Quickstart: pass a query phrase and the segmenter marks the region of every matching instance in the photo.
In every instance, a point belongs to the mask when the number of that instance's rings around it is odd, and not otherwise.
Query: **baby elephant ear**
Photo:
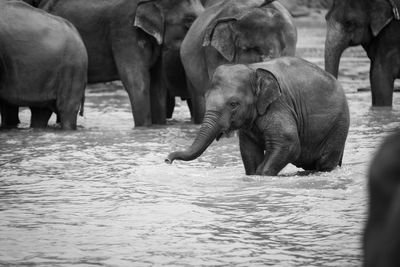
[[[154,0],[144,0],[139,2],[137,8],[134,22],[133,26],[141,29],[148,34],[155,38],[158,44],[160,45],[163,43],[164,29],[164,17],[162,12],[156,4]]]
[[[226,59],[230,62],[232,62],[234,58],[235,54],[235,49],[233,33],[232,24],[235,19],[231,18],[221,19],[210,25],[207,27],[203,43],[203,46],[207,46],[211,45]]]
[[[281,88],[278,81],[274,75],[270,72],[264,69],[257,69],[254,77],[255,81],[253,83],[255,87],[256,105],[257,111],[259,115],[264,115],[266,112],[268,107],[282,95]]]

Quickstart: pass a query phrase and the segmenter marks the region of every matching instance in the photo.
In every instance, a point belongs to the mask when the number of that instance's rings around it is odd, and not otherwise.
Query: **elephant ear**
[[[258,68],[255,73],[254,77],[253,86],[255,87],[256,105],[257,111],[259,115],[264,115],[270,105],[278,99],[279,99],[282,94],[282,91],[279,83],[276,77],[270,72],[264,69]]]
[[[159,45],[163,44],[164,28],[164,16],[160,8],[156,4],[154,0],[144,0],[139,2],[137,8],[134,22],[133,26],[141,29],[148,34],[154,37]]]
[[[205,47],[210,45],[214,47],[222,56],[230,62],[232,62],[234,58],[235,54],[235,50],[233,30],[233,22],[237,20],[234,18],[224,18],[218,20],[207,27],[205,35],[203,42],[203,46]]]
[[[370,15],[371,21],[370,25],[373,35],[376,36],[393,20],[394,13],[393,15],[394,7],[393,10],[389,1],[375,0],[377,1],[372,1],[371,6],[374,8],[371,8],[371,13]]]

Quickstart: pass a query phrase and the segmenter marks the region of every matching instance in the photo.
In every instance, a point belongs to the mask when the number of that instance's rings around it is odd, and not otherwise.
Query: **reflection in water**
[[[90,89],[87,95],[86,116],[79,119],[80,130],[74,132],[62,132],[54,127],[45,131],[27,129],[29,118],[29,110],[21,111],[23,123],[21,129],[0,132],[0,265],[14,265],[31,264],[68,266],[72,264],[93,264],[113,266],[179,265],[195,266],[220,264],[245,266],[264,265],[289,266],[360,266],[360,236],[365,218],[365,173],[372,153],[382,137],[399,125],[400,99],[396,94],[394,109],[370,109],[370,93],[355,93],[358,87],[368,85],[366,70],[354,68],[360,62],[354,59],[343,59],[343,81],[348,96],[352,117],[350,132],[344,158],[344,166],[330,173],[308,173],[289,165],[279,177],[245,177],[236,138],[224,139],[212,145],[199,160],[191,162],[178,162],[170,166],[163,163],[165,156],[171,151],[189,144],[194,137],[198,127],[189,123],[189,115],[185,103],[177,108],[175,118],[169,125],[133,130],[129,103],[125,92],[112,84]],[[323,63],[320,58],[313,58],[319,64]]]

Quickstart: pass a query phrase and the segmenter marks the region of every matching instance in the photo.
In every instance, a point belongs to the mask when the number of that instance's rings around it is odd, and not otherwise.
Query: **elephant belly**
[[[88,83],[93,83],[106,82],[120,79],[119,78],[118,72],[112,51],[110,47],[111,45],[99,40],[99,42],[92,43],[92,41],[86,44],[88,52],[88,58],[89,62],[88,67]]]
[[[22,75],[18,75],[19,79],[10,79],[2,85],[0,92],[0,98],[9,103],[20,106],[30,106],[32,105],[37,106],[46,105],[47,103],[56,99],[56,94],[58,89],[58,85],[62,85],[60,84],[58,75],[55,73],[46,72],[42,73],[38,73],[38,75],[34,75],[30,76],[29,74]]]

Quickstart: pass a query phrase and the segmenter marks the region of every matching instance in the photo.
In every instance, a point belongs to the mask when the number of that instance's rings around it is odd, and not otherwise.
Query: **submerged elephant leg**
[[[18,114],[19,112],[19,107],[3,103],[0,104],[1,122],[1,127],[4,128],[10,128],[17,127],[17,126],[20,122]]]
[[[378,58],[373,62],[371,63],[370,76],[371,87],[372,99],[372,106],[392,106],[393,99],[393,95],[394,79],[392,75],[392,71],[389,63],[382,60]]]
[[[162,80],[162,64],[158,61],[151,70],[150,94],[151,108],[151,115],[153,124],[166,124],[167,112],[167,90],[163,87]]]
[[[338,122],[334,130],[330,134],[328,138],[323,146],[323,150],[322,150],[320,159],[318,159],[315,165],[315,171],[330,171],[334,169],[338,166],[342,166],[342,161],[346,139],[347,139],[349,123],[345,118],[348,111],[343,115],[342,120]]]
[[[263,138],[266,140],[266,151],[263,162],[258,166],[256,173],[257,175],[276,176],[287,164],[295,161],[299,157],[300,151],[300,143],[297,131],[285,132],[282,130],[286,127],[283,125],[279,126],[274,124],[275,129],[273,134],[264,133],[267,135]],[[286,125],[288,129],[290,128],[294,129],[294,127],[288,126]],[[277,128],[280,128],[281,130],[276,131]]]
[[[263,161],[264,155],[264,151],[263,146],[261,146],[245,131],[241,130],[239,133],[239,138],[240,150],[242,159],[245,169],[247,175],[255,175],[257,170],[257,168],[261,163]]]
[[[84,98],[86,84],[87,74],[85,65],[79,66],[79,68],[77,64],[71,66],[62,77],[62,88],[60,88],[57,97],[56,103],[56,107],[57,121],[59,118],[61,127],[64,130],[75,130],[77,126],[77,119],[78,113],[82,103],[82,99]]]
[[[52,114],[52,110],[46,107],[32,107],[30,108],[31,112],[31,120],[30,127],[33,128],[46,128],[48,124],[48,120],[49,120]]]

